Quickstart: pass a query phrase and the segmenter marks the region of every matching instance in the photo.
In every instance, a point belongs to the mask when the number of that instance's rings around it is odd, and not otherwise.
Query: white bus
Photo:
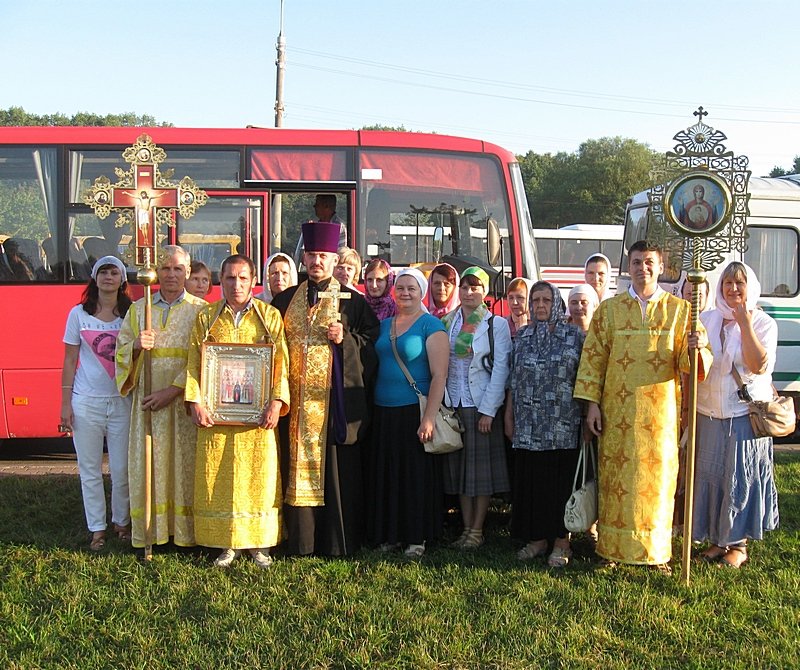
[[[762,289],[760,307],[777,321],[779,329],[777,360],[773,380],[777,390],[796,397],[796,406],[800,397],[800,271],[798,267],[798,253],[800,249],[800,174],[776,178],[751,178],[749,182],[749,214],[747,218],[748,248],[744,253],[731,254],[714,272],[709,273],[712,305],[720,270],[731,260],[740,260],[752,267],[760,281]],[[624,249],[620,270],[619,291],[628,289],[629,282],[627,250],[634,242],[646,238],[648,222],[648,193],[644,190],[630,198],[626,207]],[[679,269],[667,267],[670,259],[665,259],[665,273],[660,279],[661,287],[677,295],[684,275]]]
[[[533,229],[538,253],[541,278],[559,287],[565,299],[571,288],[584,282],[584,268],[586,260],[594,254],[601,253],[610,259],[612,267],[609,282],[609,290],[615,291],[622,250],[624,227],[620,225],[577,223],[554,229]]]

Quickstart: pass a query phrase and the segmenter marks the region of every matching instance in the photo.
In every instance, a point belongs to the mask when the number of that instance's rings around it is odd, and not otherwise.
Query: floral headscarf
[[[532,348],[542,357],[549,354],[552,343],[551,332],[551,326],[564,322],[566,311],[563,299],[557,287],[547,281],[536,281],[529,291],[529,307],[530,317],[529,324],[523,332],[523,336],[531,339]],[[552,306],[550,314],[547,320],[541,321],[535,318],[532,300],[534,292],[549,290],[552,296]]]
[[[437,307],[432,294],[432,278],[426,293],[423,302],[433,316],[440,318],[457,308],[459,304],[458,288],[460,281],[459,274],[453,266],[447,263],[440,263],[435,266],[430,274],[431,279],[437,268],[445,267],[450,269],[455,277],[453,291],[447,303],[441,307]]]
[[[383,259],[374,259],[368,263],[364,276],[365,284],[365,299],[372,309],[376,316],[381,321],[395,315],[397,307],[392,294],[392,288],[394,284],[395,273],[387,261]],[[382,295],[378,297],[372,297],[369,292],[366,286],[367,274],[382,268],[386,273],[386,287]]]

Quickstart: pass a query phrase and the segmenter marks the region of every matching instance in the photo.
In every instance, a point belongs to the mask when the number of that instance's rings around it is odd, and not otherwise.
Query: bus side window
[[[797,229],[786,227],[749,226],[748,248],[744,255],[744,262],[753,268],[761,284],[763,296],[785,297],[797,295],[798,291],[798,234]]]
[[[539,262],[540,266],[557,267],[559,263],[557,251],[557,239],[537,238],[536,242],[539,258]]]

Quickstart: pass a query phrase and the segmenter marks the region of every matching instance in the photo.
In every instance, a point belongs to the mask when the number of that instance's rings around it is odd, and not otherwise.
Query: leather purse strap
[[[731,372],[735,379],[737,383],[739,389],[745,389],[745,385],[742,380],[742,379],[735,366],[735,362],[732,362]],[[777,398],[780,397],[776,387],[772,383],[773,398]],[[724,327],[721,327],[721,341],[724,348],[725,335],[724,337]]]

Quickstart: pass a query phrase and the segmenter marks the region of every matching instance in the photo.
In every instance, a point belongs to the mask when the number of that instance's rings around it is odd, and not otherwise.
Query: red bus
[[[121,153],[145,132],[168,154],[160,168],[163,175],[172,168],[175,180],[188,176],[209,194],[209,201],[189,220],[176,215],[175,226],[158,231],[164,243],[177,243],[215,270],[232,251],[249,255],[259,268],[271,251],[295,252],[301,223],[313,217],[313,199],[318,192],[337,195],[337,215],[347,226],[349,243],[366,259],[380,256],[397,266],[445,260],[460,269],[477,263],[492,273],[499,296],[510,277],[539,277],[531,222],[519,167],[513,153],[483,141],[441,135],[406,132],[273,129],[202,129],[109,127],[0,127],[0,289],[4,319],[0,334],[0,438],[58,436],[63,331],[67,312],[79,299],[94,260],[104,254],[122,254],[131,233],[115,226],[115,213],[101,221],[81,197],[99,175],[116,182],[115,168],[130,169]],[[439,231],[425,236],[420,229]]]

